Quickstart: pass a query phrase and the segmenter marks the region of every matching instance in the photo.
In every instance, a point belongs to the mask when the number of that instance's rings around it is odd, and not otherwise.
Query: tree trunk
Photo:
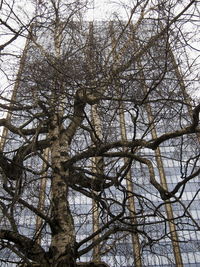
[[[51,133],[52,143],[51,148],[52,174],[51,192],[52,200],[52,210],[51,214],[52,222],[52,237],[50,249],[51,265],[53,267],[69,266],[71,267],[75,266],[75,257],[74,253],[75,243],[75,235],[74,224],[67,199],[68,195],[68,187],[66,181],[64,181],[63,177],[66,177],[66,170],[65,173],[62,167],[62,163],[63,153],[65,153],[64,159],[66,160],[68,145],[64,138],[60,133],[61,131],[58,116],[55,115],[54,119],[52,123],[53,129]]]

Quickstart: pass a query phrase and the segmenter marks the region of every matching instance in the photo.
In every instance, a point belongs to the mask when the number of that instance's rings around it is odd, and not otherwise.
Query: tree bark
[[[55,267],[68,266],[76,266],[75,263],[74,246],[75,248],[75,237],[74,224],[67,199],[68,193],[68,187],[66,181],[63,180],[63,177],[66,176],[66,171],[63,170],[61,162],[62,162],[62,153],[67,152],[68,145],[64,139],[60,134],[60,129],[58,116],[55,115],[52,124],[53,129],[50,135],[52,139],[51,152],[52,169],[53,169],[51,189],[52,201],[52,211],[51,215],[52,221],[52,237],[50,249],[50,253],[52,256],[51,262],[51,266]]]

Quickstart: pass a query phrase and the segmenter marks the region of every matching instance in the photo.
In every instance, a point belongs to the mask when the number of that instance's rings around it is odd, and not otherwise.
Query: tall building
[[[52,254],[56,252],[55,244],[61,246],[55,236],[59,233],[58,224],[63,230],[63,242],[68,238],[72,245],[78,262],[101,262],[113,267],[169,266],[188,267],[200,265],[200,233],[198,207],[200,198],[199,189],[199,137],[195,130],[198,126],[198,108],[194,109],[192,101],[187,94],[186,85],[174,54],[176,47],[163,27],[156,28],[153,20],[147,20],[137,25],[120,21],[114,22],[83,23],[71,22],[66,25],[62,22],[50,25],[42,24],[33,26],[25,48],[9,108],[2,105],[1,109],[8,112],[7,119],[1,122],[4,127],[1,139],[1,193],[0,197],[1,215],[1,229],[10,231],[0,235],[1,241],[0,259],[2,266],[31,266],[29,261],[38,264],[37,257],[45,251],[44,255],[50,259]],[[21,235],[32,239],[32,245],[25,239]],[[37,244],[42,250],[35,254]],[[10,232],[18,234],[15,238]],[[43,261],[40,266],[45,266]]]

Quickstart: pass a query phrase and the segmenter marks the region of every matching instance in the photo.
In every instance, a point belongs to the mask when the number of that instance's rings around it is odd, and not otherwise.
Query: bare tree
[[[187,92],[192,89],[196,79],[192,69],[193,64],[188,60],[187,47],[191,48],[188,35],[184,33],[183,25],[187,22],[195,23],[198,12],[198,1],[185,1],[184,5],[176,1],[160,1],[157,5],[152,1],[132,1],[129,18],[125,21],[116,19],[104,22],[87,22],[82,19],[88,3],[81,1],[67,2],[59,0],[35,2],[37,12],[31,28],[26,28],[28,36],[12,95],[9,99],[3,96],[0,105],[1,111],[7,113],[7,117],[0,120],[0,126],[4,127],[2,132],[0,158],[1,184],[0,204],[1,208],[1,228],[0,232],[2,265],[47,267],[66,266],[150,266],[150,256],[154,260],[154,255],[162,262],[174,263],[180,267],[184,264],[181,254],[181,244],[190,240],[191,246],[198,246],[199,239],[195,237],[188,237],[184,234],[200,230],[197,218],[192,213],[199,198],[199,189],[195,188],[192,196],[185,200],[185,193],[191,185],[195,186],[200,173],[199,158],[199,120],[200,104],[190,99]],[[4,25],[9,29],[9,21],[4,21]],[[12,7],[11,14],[16,11]],[[13,38],[18,36],[17,31]]]

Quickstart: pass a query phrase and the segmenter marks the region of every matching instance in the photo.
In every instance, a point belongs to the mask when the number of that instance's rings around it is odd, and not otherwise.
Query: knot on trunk
[[[89,88],[86,89],[78,90],[76,94],[77,100],[81,101],[82,103],[86,103],[92,105],[96,104],[99,100],[99,98],[97,92],[93,92],[95,91]]]

